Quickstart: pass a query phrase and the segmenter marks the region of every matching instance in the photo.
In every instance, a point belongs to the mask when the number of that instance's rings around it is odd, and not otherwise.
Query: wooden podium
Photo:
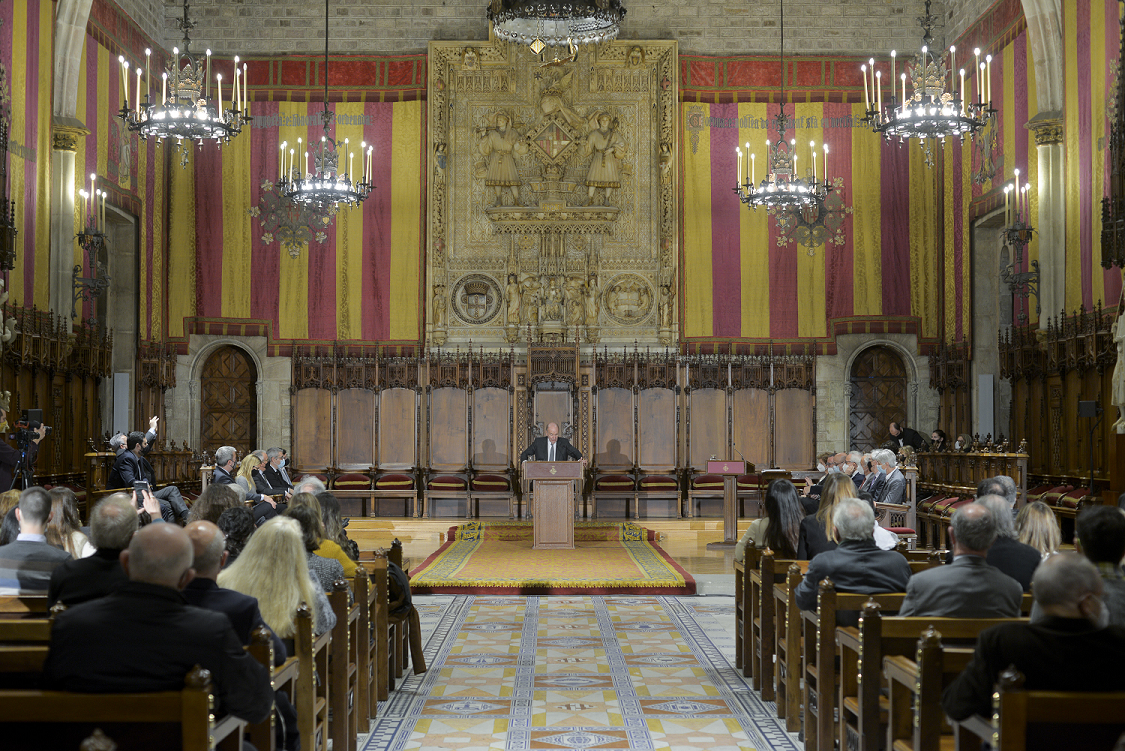
[[[522,477],[534,482],[535,507],[533,517],[533,549],[574,549],[574,482],[583,479],[584,463],[573,461],[528,461],[522,463]]]
[[[738,538],[738,522],[737,477],[746,473],[746,464],[743,460],[731,461],[722,461],[710,460],[707,464],[707,474],[723,476],[724,485],[723,508],[723,541],[708,543],[708,549],[730,547],[736,545]]]

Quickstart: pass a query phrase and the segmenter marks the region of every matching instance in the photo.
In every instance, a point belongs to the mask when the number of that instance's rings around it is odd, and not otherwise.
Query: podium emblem
[[[550,475],[554,475],[558,472],[556,468],[553,464],[549,470]]]
[[[724,472],[728,472],[729,470],[729,469],[728,465],[724,464],[723,469]]]

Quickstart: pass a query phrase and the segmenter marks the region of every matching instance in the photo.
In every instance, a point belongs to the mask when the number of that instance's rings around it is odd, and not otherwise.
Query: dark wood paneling
[[[690,465],[697,470],[705,470],[708,459],[712,456],[727,458],[724,454],[728,445],[726,391],[721,389],[698,389],[690,391],[690,433],[689,437]]]
[[[673,389],[665,388],[642,389],[638,395],[638,465],[641,469],[673,471],[677,465],[676,394]]]
[[[296,423],[293,433],[294,465],[307,471],[322,470],[332,466],[332,393],[326,389],[308,388],[299,391],[294,395]]]
[[[537,389],[534,393],[534,408],[533,425],[539,424],[545,434],[546,426],[553,421],[560,426],[560,435],[567,435],[566,427],[574,425],[573,410],[573,398],[569,390],[549,390]],[[570,439],[574,437],[572,432]]]
[[[769,391],[758,389],[740,389],[733,392],[733,432],[735,444],[746,460],[759,468],[770,467],[770,442]],[[720,453],[720,458],[729,458]],[[780,427],[784,428],[786,423],[781,423]],[[739,456],[732,452],[735,459]]]
[[[787,469],[809,469],[813,464],[815,456],[813,398],[811,392],[800,389],[782,389],[775,393],[775,466]]]
[[[632,466],[634,462],[633,395],[632,390],[613,388],[608,388],[597,391],[597,415],[596,458],[597,465],[602,468],[613,467]]]
[[[452,470],[467,468],[469,462],[467,436],[468,424],[468,394],[463,388],[446,387],[433,389],[430,394],[430,467]]]
[[[374,441],[375,392],[363,389],[345,389],[336,393],[336,465],[339,469],[368,471],[374,464],[376,453]]]
[[[473,464],[475,468],[490,467],[505,467],[510,465],[511,456],[510,445],[512,437],[512,429],[510,407],[510,395],[507,389],[497,388],[482,388],[474,390],[473,399]]]
[[[405,469],[417,466],[417,394],[413,389],[403,388],[391,388],[380,391],[379,398],[378,442],[378,461],[380,469]]]

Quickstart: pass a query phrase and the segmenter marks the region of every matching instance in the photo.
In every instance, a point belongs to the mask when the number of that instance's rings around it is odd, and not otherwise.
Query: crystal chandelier
[[[827,175],[828,144],[823,144],[823,181],[817,181],[816,144],[810,141],[811,167],[803,178],[798,170],[798,156],[795,138],[786,143],[784,136],[786,129],[785,104],[784,11],[784,0],[781,1],[781,106],[776,119],[778,138],[773,142],[766,138],[765,167],[762,180],[758,182],[756,176],[756,153],[751,152],[749,143],[745,144],[746,151],[736,147],[737,161],[737,181],[734,190],[742,202],[751,208],[765,207],[773,212],[795,210],[815,205],[821,206],[832,187]]]
[[[181,165],[186,167],[188,149],[183,146],[186,141],[200,145],[207,140],[223,143],[238,135],[250,120],[245,82],[246,65],[239,69],[239,57],[234,57],[235,69],[229,100],[224,103],[221,73],[216,76],[216,99],[211,99],[210,66],[211,51],[207,49],[205,62],[190,52],[189,32],[196,24],[188,18],[189,4],[184,0],[183,16],[178,23],[184,34],[182,51],[176,46],[162,76],[160,96],[158,100],[149,74],[151,50],[146,49],[146,61],[144,73],[144,96],[142,101],[142,70],[137,66],[133,97],[130,101],[130,63],[120,55],[123,101],[119,115],[129,129],[144,139],[174,140],[181,153]]]
[[[537,56],[547,47],[571,47],[575,45],[596,44],[612,41],[617,38],[626,10],[619,0],[490,0],[486,14],[497,39],[528,45]]]
[[[345,138],[342,146],[327,133],[334,120],[334,113],[329,109],[328,86],[328,42],[329,2],[325,0],[325,55],[324,76],[325,80],[323,121],[325,132],[315,150],[310,153],[300,138],[295,149],[285,142],[280,145],[280,173],[278,189],[282,196],[319,214],[334,214],[339,206],[359,206],[371,192],[373,148],[362,141],[358,152],[360,159],[361,179],[353,182],[353,167],[356,154],[350,144],[350,139]],[[340,163],[343,157],[347,162],[347,169]],[[312,159],[312,170],[309,163],[310,155]]]
[[[937,17],[930,14],[931,1],[926,0],[926,14],[918,19],[923,29],[923,46],[912,64],[904,64],[902,74],[897,73],[897,51],[891,51],[891,71],[888,96],[884,102],[884,84],[881,71],[876,71],[874,58],[860,68],[863,73],[866,110],[865,121],[887,140],[898,138],[901,142],[917,138],[927,154],[927,163],[932,164],[932,139],[971,136],[983,128],[995,113],[991,106],[991,54],[981,60],[979,48],[974,51],[974,64],[970,74],[976,77],[976,101],[966,101],[965,68],[959,69],[959,82],[952,77],[956,66],[956,47],[950,46],[948,68],[942,57],[931,50],[932,32]],[[907,94],[907,77],[913,89]]]

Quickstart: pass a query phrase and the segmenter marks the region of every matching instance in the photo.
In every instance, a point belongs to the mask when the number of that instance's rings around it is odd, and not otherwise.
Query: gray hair
[[[1032,579],[1032,587],[1035,600],[1041,607],[1075,604],[1089,593],[1101,594],[1103,590],[1102,579],[1095,565],[1083,556],[1072,552],[1061,552],[1047,558],[1037,568]]]
[[[252,452],[251,451],[251,455],[257,457],[259,461],[264,463],[266,460],[266,452],[260,449]]]
[[[215,451],[215,464],[220,467],[224,466],[234,458],[237,452],[235,448],[231,446],[223,446]]]
[[[131,493],[116,493],[99,502],[92,511],[90,521],[91,533],[90,538],[94,547],[100,550],[121,550],[126,548],[138,527],[138,518]]]
[[[278,447],[272,447],[267,449],[265,453],[267,460],[271,461],[282,454],[282,449]]]
[[[979,503],[971,503],[958,508],[953,515],[951,523],[951,528],[957,542],[966,549],[976,551],[983,551],[991,547],[997,536],[997,528],[995,516],[987,505]],[[973,507],[982,509],[982,514],[975,517],[967,512]]]
[[[846,458],[847,462],[852,463],[858,466],[862,464],[863,458],[861,452],[854,450],[847,453]]]
[[[895,453],[887,449],[876,449],[872,454],[873,459],[879,463],[892,468],[897,467],[897,459]]]
[[[313,475],[304,475],[294,488],[294,493],[306,492],[315,495],[326,491],[326,486],[319,478]]]
[[[1014,539],[1018,539],[1017,533],[1012,515],[1010,506],[1005,498],[995,494],[987,494],[977,498],[976,502],[987,507],[992,514],[995,521],[997,537],[1004,537]]]
[[[867,502],[857,498],[841,498],[836,503],[832,519],[841,540],[854,540],[858,541],[873,540],[875,520],[873,509]]]
[[[124,432],[119,432],[110,439],[109,444],[110,447],[115,450],[124,447],[126,442],[126,436]]]
[[[1016,502],[1018,489],[1014,480],[1008,476],[1001,475],[982,480],[977,487],[977,496],[979,498],[985,495],[996,495],[1005,498],[1008,505],[1009,509],[1014,509]]]

